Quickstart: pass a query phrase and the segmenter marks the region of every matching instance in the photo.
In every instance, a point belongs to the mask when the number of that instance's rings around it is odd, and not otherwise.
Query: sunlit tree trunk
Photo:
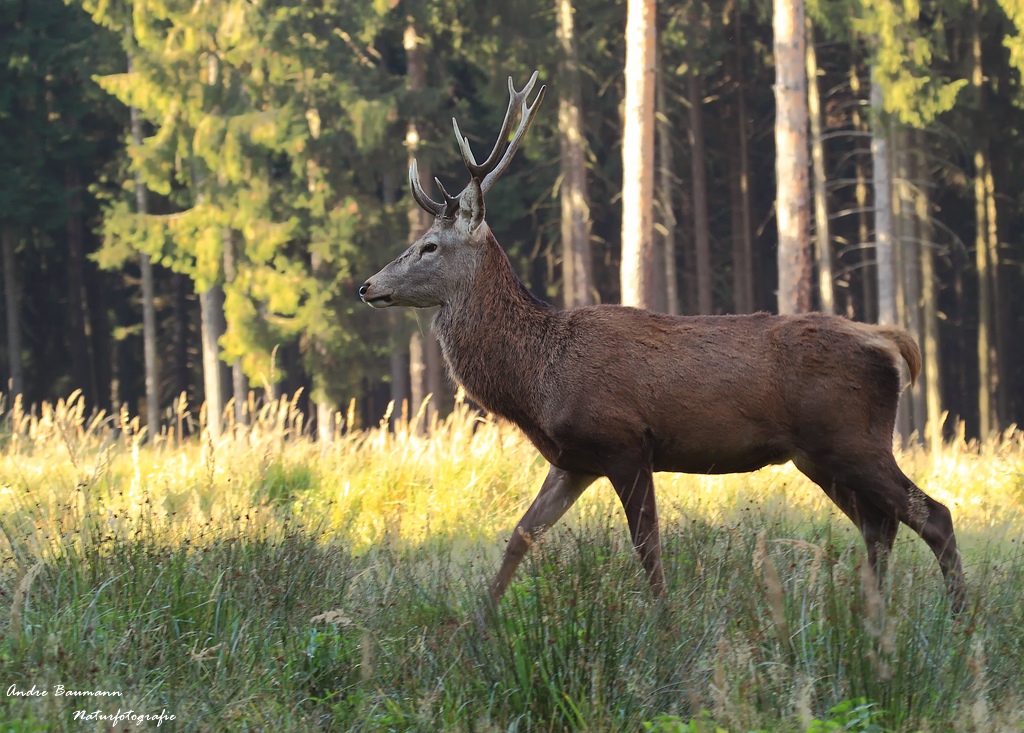
[[[590,237],[591,225],[586,176],[586,149],[581,112],[581,97],[579,63],[574,26],[574,11],[572,0],[557,0],[557,34],[561,49],[561,78],[558,120],[559,128],[562,178],[560,190],[561,217],[563,300],[566,308],[593,303],[592,261]]]
[[[893,206],[895,223],[894,252],[895,257],[897,322],[907,329],[918,343],[920,342],[920,322],[918,316],[919,285],[917,281],[918,271],[918,262],[913,241],[916,235],[915,214],[910,189],[912,184],[909,160],[910,155],[908,133],[893,121],[890,138],[890,156],[893,163]],[[922,393],[921,383],[907,389],[900,400],[897,417],[897,426],[904,440],[908,440],[918,426],[919,399]]]
[[[818,84],[818,70],[813,25],[808,17],[806,21],[806,67],[808,90],[808,111],[810,123],[815,229],[815,257],[818,274],[818,286],[820,309],[828,313],[835,312],[831,242],[828,218],[821,105]]]
[[[221,366],[219,340],[224,331],[223,292],[220,285],[215,285],[200,294],[201,323],[202,327],[202,353],[204,388],[208,429],[213,440],[219,439],[223,432],[223,412],[225,404]]]
[[[24,393],[24,386],[20,313],[20,295],[16,264],[16,252],[17,238],[15,232],[9,225],[5,225],[0,233],[0,245],[2,252],[7,338],[7,349],[9,373],[8,396],[11,405],[16,398]]]
[[[994,411],[994,308],[991,285],[992,281],[990,249],[990,238],[997,232],[993,206],[990,212],[986,181],[989,171],[987,140],[979,134],[976,138],[976,146],[974,154],[974,183],[976,226],[975,242],[978,285],[978,336],[977,347],[979,382],[978,388],[979,436],[984,439],[988,437],[997,427]],[[979,11],[979,0],[973,0],[972,7],[973,14],[971,26],[972,70],[971,84],[980,116],[984,103],[984,75],[982,63],[981,39],[976,16]]]
[[[421,430],[430,423],[437,413],[441,392],[443,366],[441,362],[439,345],[432,332],[427,328],[421,339],[420,334],[415,332],[410,341],[410,379],[412,399],[411,411],[417,411],[428,393],[433,395],[427,408],[426,421],[417,428]],[[404,45],[407,55],[407,88],[413,91],[426,89],[427,64],[421,38],[417,35],[414,25],[410,24],[405,29]],[[430,215],[424,211],[410,198],[409,209],[409,243],[415,242],[431,225]],[[417,151],[420,139],[415,120],[410,120],[407,126],[406,142],[410,164]],[[432,184],[430,166],[421,161],[419,165],[420,183],[427,191]]]
[[[871,140],[872,166],[873,170],[872,183],[874,197],[875,241],[875,256],[877,276],[877,320],[879,324],[897,325],[897,300],[893,235],[892,180],[888,131],[884,122],[887,116],[884,111],[881,88],[873,73],[870,94],[873,124]]]
[[[994,403],[994,418],[997,429],[1011,421],[1009,401],[1011,371],[1006,361],[1006,356],[1008,343],[1007,322],[1009,314],[1005,305],[1002,286],[997,209],[993,172],[993,162],[990,158],[986,167],[985,185],[987,222],[987,243],[989,256],[994,339],[992,360],[995,373],[993,392]]]
[[[155,298],[155,288],[152,264],[149,255],[139,252],[139,263],[141,278],[143,313],[143,348],[147,413],[146,422],[150,439],[154,437],[160,432],[159,377],[157,355],[157,344]],[[148,212],[147,192],[141,177],[141,172],[136,168],[134,175],[134,189],[137,214],[145,216]],[[141,118],[137,107],[130,106],[130,125],[133,145],[137,148],[141,147],[142,139]],[[132,72],[132,57],[128,55],[128,71]]]
[[[920,260],[922,318],[921,345],[923,360],[924,423],[924,435],[928,449],[934,453],[942,445],[942,431],[941,380],[939,345],[938,292],[933,252],[934,230],[931,223],[931,207],[928,189],[929,174],[926,153],[923,147],[923,135],[919,132],[916,136],[918,143],[916,152],[917,186],[914,193],[914,203],[920,243],[918,252]]]
[[[230,365],[233,408],[235,424],[243,426],[246,422],[246,408],[248,393],[248,381],[242,367],[241,358],[236,358]],[[234,283],[237,275],[237,256],[234,233],[230,228],[223,228],[223,262],[226,284]]]
[[[623,158],[621,288],[622,304],[640,307],[653,307],[657,301],[655,269],[660,263],[656,262],[653,232],[655,78],[656,72],[656,0],[628,0],[626,29],[625,100],[622,154]]]
[[[805,22],[803,0],[774,0],[773,24],[774,38],[776,120],[775,124],[778,243],[778,308],[780,313],[808,312],[811,308],[811,261],[809,236],[810,196],[808,177],[808,117],[805,56]]]
[[[855,173],[855,199],[857,207],[858,227],[858,259],[860,268],[863,321],[868,322],[875,322],[877,318],[876,268],[872,258],[873,253],[869,245],[870,230],[868,204],[868,185],[866,173],[865,158],[870,149],[862,147],[860,135],[870,131],[860,112],[860,106],[855,104],[852,114],[852,124],[856,134]],[[855,99],[860,99],[861,85],[858,67],[855,63],[850,69],[850,78],[851,90]]]

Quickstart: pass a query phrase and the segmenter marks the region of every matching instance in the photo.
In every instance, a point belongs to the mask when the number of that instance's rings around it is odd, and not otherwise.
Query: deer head
[[[508,78],[509,104],[496,142],[485,162],[478,164],[468,141],[453,117],[453,126],[463,160],[471,176],[470,182],[458,196],[452,196],[436,177],[435,182],[443,198],[440,202],[429,197],[422,188],[415,159],[410,166],[409,175],[413,197],[421,208],[434,216],[434,222],[428,230],[400,256],[366,281],[359,289],[360,298],[373,308],[400,306],[423,308],[445,304],[458,294],[479,269],[482,246],[488,241],[484,197],[494,183],[506,170],[534,118],[546,89],[542,85],[531,105],[526,102],[538,79],[536,70],[522,91],[515,90],[512,78]],[[510,143],[506,140],[517,109],[521,111],[521,121]]]

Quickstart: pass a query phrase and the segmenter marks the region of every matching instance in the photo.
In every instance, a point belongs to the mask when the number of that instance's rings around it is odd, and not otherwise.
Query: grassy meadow
[[[329,446],[310,441],[293,400],[258,407],[249,426],[236,426],[220,441],[176,439],[185,423],[202,421],[181,406],[172,429],[147,444],[128,416],[88,419],[76,397],[32,414],[7,409],[0,420],[0,731],[170,730],[175,731],[752,731],[1024,731],[1024,434],[1012,431],[979,446],[958,440],[931,454],[915,447],[897,455],[906,473],[953,512],[971,591],[971,610],[951,619],[935,559],[914,533],[901,529],[885,591],[874,590],[859,534],[819,491],[788,465],[741,476],[707,477],[660,474],[657,478],[669,596],[652,600],[613,490],[603,480],[534,548],[500,606],[487,609],[481,601],[509,533],[541,484],[546,464],[513,426],[481,418],[463,407],[419,437],[404,419],[395,431],[340,429]]]

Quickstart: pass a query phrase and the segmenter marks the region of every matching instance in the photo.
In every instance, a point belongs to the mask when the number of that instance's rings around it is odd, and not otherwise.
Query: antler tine
[[[453,125],[459,147],[465,164],[472,176],[482,181],[489,177],[499,164],[498,159],[505,145],[515,112],[516,107],[522,106],[524,117],[528,109],[525,103],[526,99],[532,91],[539,76],[539,72],[535,71],[527,83],[521,91],[516,91],[512,77],[508,77],[509,97],[509,104],[501,128],[494,146],[488,157],[482,164],[478,164],[470,147],[468,139],[461,132],[457,120],[453,117]],[[534,108],[543,95],[544,91],[543,86],[534,104]],[[524,131],[521,122],[516,138]]]
[[[517,150],[528,130],[545,95],[546,87],[542,85],[532,105],[526,105],[525,97],[537,77],[536,71],[530,82],[524,90],[522,104],[522,114],[519,126],[512,140],[501,159],[480,183],[481,192],[485,194],[496,180],[501,176],[508,167]]]
[[[426,194],[421,185],[419,178],[418,165],[414,157],[409,169],[409,177],[412,193],[415,200],[423,209],[436,217],[440,216],[446,212],[447,208],[446,204],[435,201]],[[442,192],[445,194],[447,202],[448,198],[442,187]]]
[[[446,201],[444,215],[447,218],[452,218],[458,213],[460,202],[459,197],[450,195],[441,182],[439,178],[435,177],[434,178],[435,183]]]

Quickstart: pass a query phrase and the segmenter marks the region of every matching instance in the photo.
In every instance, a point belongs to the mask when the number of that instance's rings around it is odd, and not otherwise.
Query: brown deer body
[[[360,288],[362,300],[373,306],[441,306],[432,323],[452,375],[482,407],[517,424],[551,465],[538,496],[515,528],[490,594],[500,599],[533,539],[557,521],[593,481],[607,476],[623,504],[632,537],[656,595],[665,592],[653,474],[662,471],[706,474],[746,472],[792,460],[859,527],[880,578],[901,521],[921,535],[938,558],[955,611],[967,602],[962,569],[949,510],[917,488],[899,469],[892,452],[892,436],[901,385],[901,362],[906,360],[913,380],[920,370],[920,353],[912,338],[901,329],[863,324],[823,314],[680,317],[609,304],[559,311],[530,295],[484,221],[483,194],[504,170],[532,119],[544,90],[530,108],[525,103],[537,74],[522,92],[514,92],[498,143],[487,162],[479,167],[455,126],[472,180],[460,196],[434,202],[421,191],[414,166],[410,175],[417,201],[436,216],[434,225],[419,241]],[[497,162],[516,104],[523,105],[523,121],[502,160]]]

